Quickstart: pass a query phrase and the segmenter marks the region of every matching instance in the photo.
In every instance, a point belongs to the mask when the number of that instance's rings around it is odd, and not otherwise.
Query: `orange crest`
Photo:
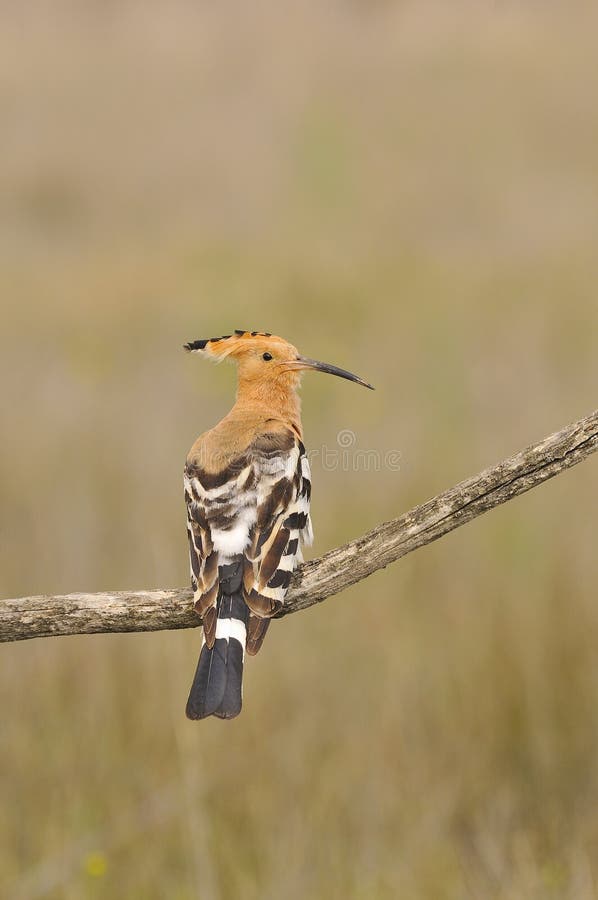
[[[214,361],[221,361],[229,356],[238,361],[247,356],[257,356],[267,354],[284,361],[298,358],[298,350],[283,338],[264,332],[236,330],[233,334],[207,339],[195,340],[184,345],[184,349],[190,352],[197,352]]]

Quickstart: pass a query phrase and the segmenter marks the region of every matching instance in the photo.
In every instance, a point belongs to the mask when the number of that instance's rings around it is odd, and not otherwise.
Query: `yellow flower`
[[[107,867],[107,861],[105,855],[99,852],[95,852],[87,855],[85,859],[84,867],[87,875],[93,878],[100,878],[105,875]]]

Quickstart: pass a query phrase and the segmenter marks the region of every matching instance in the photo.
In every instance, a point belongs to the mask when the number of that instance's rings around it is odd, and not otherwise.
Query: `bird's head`
[[[356,375],[332,365],[301,356],[295,346],[280,337],[267,333],[237,330],[232,334],[217,338],[195,340],[184,345],[184,349],[190,352],[196,352],[216,362],[229,358],[233,359],[238,365],[240,383],[293,388],[298,386],[301,373],[305,370],[313,370],[336,375],[362,385],[373,390],[372,386]]]

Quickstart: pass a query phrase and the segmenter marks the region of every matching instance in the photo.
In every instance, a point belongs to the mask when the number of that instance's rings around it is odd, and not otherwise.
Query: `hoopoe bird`
[[[227,720],[240,714],[242,703],[242,678],[245,652],[255,656],[263,642],[271,619],[281,608],[295,567],[302,561],[301,544],[310,545],[313,536],[310,515],[311,474],[302,435],[298,390],[302,372],[307,369],[333,374],[373,389],[371,385],[348,371],[301,356],[295,347],[282,338],[266,333],[237,330],[232,335],[189,342],[183,348],[217,362],[229,358],[238,364],[237,402],[220,423],[197,438],[186,459],[184,479],[191,575],[195,609],[203,620],[203,644],[185,711],[189,719],[200,719],[213,715]]]

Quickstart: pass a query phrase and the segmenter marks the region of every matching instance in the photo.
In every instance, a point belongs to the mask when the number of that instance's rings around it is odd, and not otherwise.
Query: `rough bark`
[[[598,449],[598,409],[592,413],[509,458],[453,487],[391,521],[381,524],[366,534],[302,566],[294,575],[281,616],[304,609],[331,596],[476,517],[576,465]],[[192,608],[190,589],[77,593],[56,596],[44,595],[0,601],[0,641],[12,641],[40,637],[81,633],[146,631],[195,627],[201,622]]]

